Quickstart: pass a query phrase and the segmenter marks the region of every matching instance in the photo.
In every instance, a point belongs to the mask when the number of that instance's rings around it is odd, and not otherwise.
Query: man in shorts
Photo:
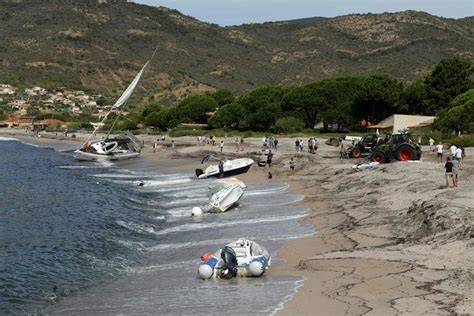
[[[270,149],[267,155],[267,164],[269,167],[270,169],[272,165],[273,154],[271,150]]]
[[[447,187],[451,187],[450,182],[450,178],[452,181],[454,186],[453,169],[453,164],[451,160],[451,157],[447,157],[447,160],[444,167],[446,169],[445,173],[446,179],[446,185]]]
[[[451,159],[454,159],[455,157],[456,152],[457,148],[454,144],[452,145],[451,145],[450,149]]]
[[[455,160],[457,160],[458,162],[462,162],[461,161],[463,154],[463,150],[461,148],[457,148],[455,154]]]
[[[460,161],[456,159],[455,159],[453,160],[452,161],[453,167],[452,171],[453,175],[453,183],[454,187],[457,187],[458,182],[459,178],[460,168]]]
[[[441,163],[442,162],[443,152],[443,146],[441,142],[436,146],[438,161],[438,163]]]

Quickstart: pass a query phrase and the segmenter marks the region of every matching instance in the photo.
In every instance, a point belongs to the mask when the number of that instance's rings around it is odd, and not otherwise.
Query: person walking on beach
[[[434,150],[432,148],[434,145],[434,139],[430,137],[429,141],[430,151]]]
[[[295,147],[297,152],[298,152],[300,147],[299,141],[297,138],[295,141]]]
[[[454,187],[456,187],[458,186],[458,182],[460,170],[460,161],[456,159],[454,159],[453,161],[452,159],[453,169],[452,167],[453,179],[453,183]]]
[[[345,147],[343,143],[341,141],[340,150],[340,159],[342,160],[344,158],[345,152]]]
[[[274,139],[274,149],[277,150],[278,142],[279,142],[278,139]]]
[[[240,147],[241,151],[244,151],[244,139],[242,136],[240,139]]]
[[[156,149],[158,145],[156,141],[153,143],[153,151],[155,154],[156,150]]]
[[[267,163],[269,167],[270,169],[272,165],[273,154],[271,150],[269,150],[267,157]]]
[[[291,157],[289,165],[290,166],[290,170],[293,174],[294,173],[295,167],[295,163],[293,157]]]
[[[224,142],[222,139],[220,142],[220,151],[222,154],[224,146]]]
[[[455,160],[456,160],[461,163],[462,157],[462,150],[461,148],[457,148],[455,154]]]
[[[461,167],[464,163],[464,160],[466,156],[465,151],[465,150],[464,146],[460,146],[462,154],[461,155],[461,160],[460,165]]]
[[[438,163],[442,163],[443,151],[443,146],[441,142],[440,141],[436,147],[437,153]]]
[[[454,159],[456,154],[457,147],[453,144],[452,144],[450,148],[451,159]]]
[[[219,178],[222,178],[224,175],[224,165],[222,160],[220,160],[218,165],[219,171]]]
[[[450,179],[453,183],[454,182],[453,173],[453,164],[451,160],[451,157],[447,157],[447,159],[444,167],[445,169],[446,183],[446,187],[452,187],[450,184]]]
[[[238,137],[236,137],[235,142],[236,152],[238,152],[240,148],[240,142]]]

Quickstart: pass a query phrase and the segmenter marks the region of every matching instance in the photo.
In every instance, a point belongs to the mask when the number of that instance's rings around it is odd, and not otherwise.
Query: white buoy
[[[199,276],[203,279],[209,279],[213,274],[213,269],[210,265],[206,264],[201,264],[198,270],[198,272]]]
[[[250,274],[255,277],[259,277],[260,276],[264,273],[263,264],[259,261],[254,261],[250,263],[249,268]]]
[[[203,213],[201,208],[197,207],[193,207],[192,210],[192,216],[201,216],[202,214]]]

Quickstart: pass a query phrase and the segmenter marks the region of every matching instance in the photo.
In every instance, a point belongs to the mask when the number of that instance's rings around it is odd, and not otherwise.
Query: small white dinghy
[[[269,253],[265,248],[253,241],[245,239],[241,239],[228,244],[213,254],[209,252],[205,253],[200,257],[203,262],[199,267],[198,272],[199,277],[203,279],[217,278],[220,279],[230,279],[234,277],[258,277],[262,276],[271,264],[271,257]]]
[[[228,186],[213,194],[210,199],[209,208],[209,212],[226,212],[230,208],[236,204],[242,196],[243,196],[244,192],[242,188],[239,184],[235,184]]]

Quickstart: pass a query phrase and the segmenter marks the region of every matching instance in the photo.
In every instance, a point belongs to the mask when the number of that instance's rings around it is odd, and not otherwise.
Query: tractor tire
[[[397,149],[396,158],[397,160],[402,161],[406,161],[415,159],[415,151],[411,146],[407,145],[402,145]]]
[[[382,151],[376,151],[372,153],[371,159],[373,162],[386,163],[387,161],[387,159],[385,155]]]
[[[362,153],[361,149],[359,148],[355,148],[353,149],[351,154],[353,158],[360,158]]]

